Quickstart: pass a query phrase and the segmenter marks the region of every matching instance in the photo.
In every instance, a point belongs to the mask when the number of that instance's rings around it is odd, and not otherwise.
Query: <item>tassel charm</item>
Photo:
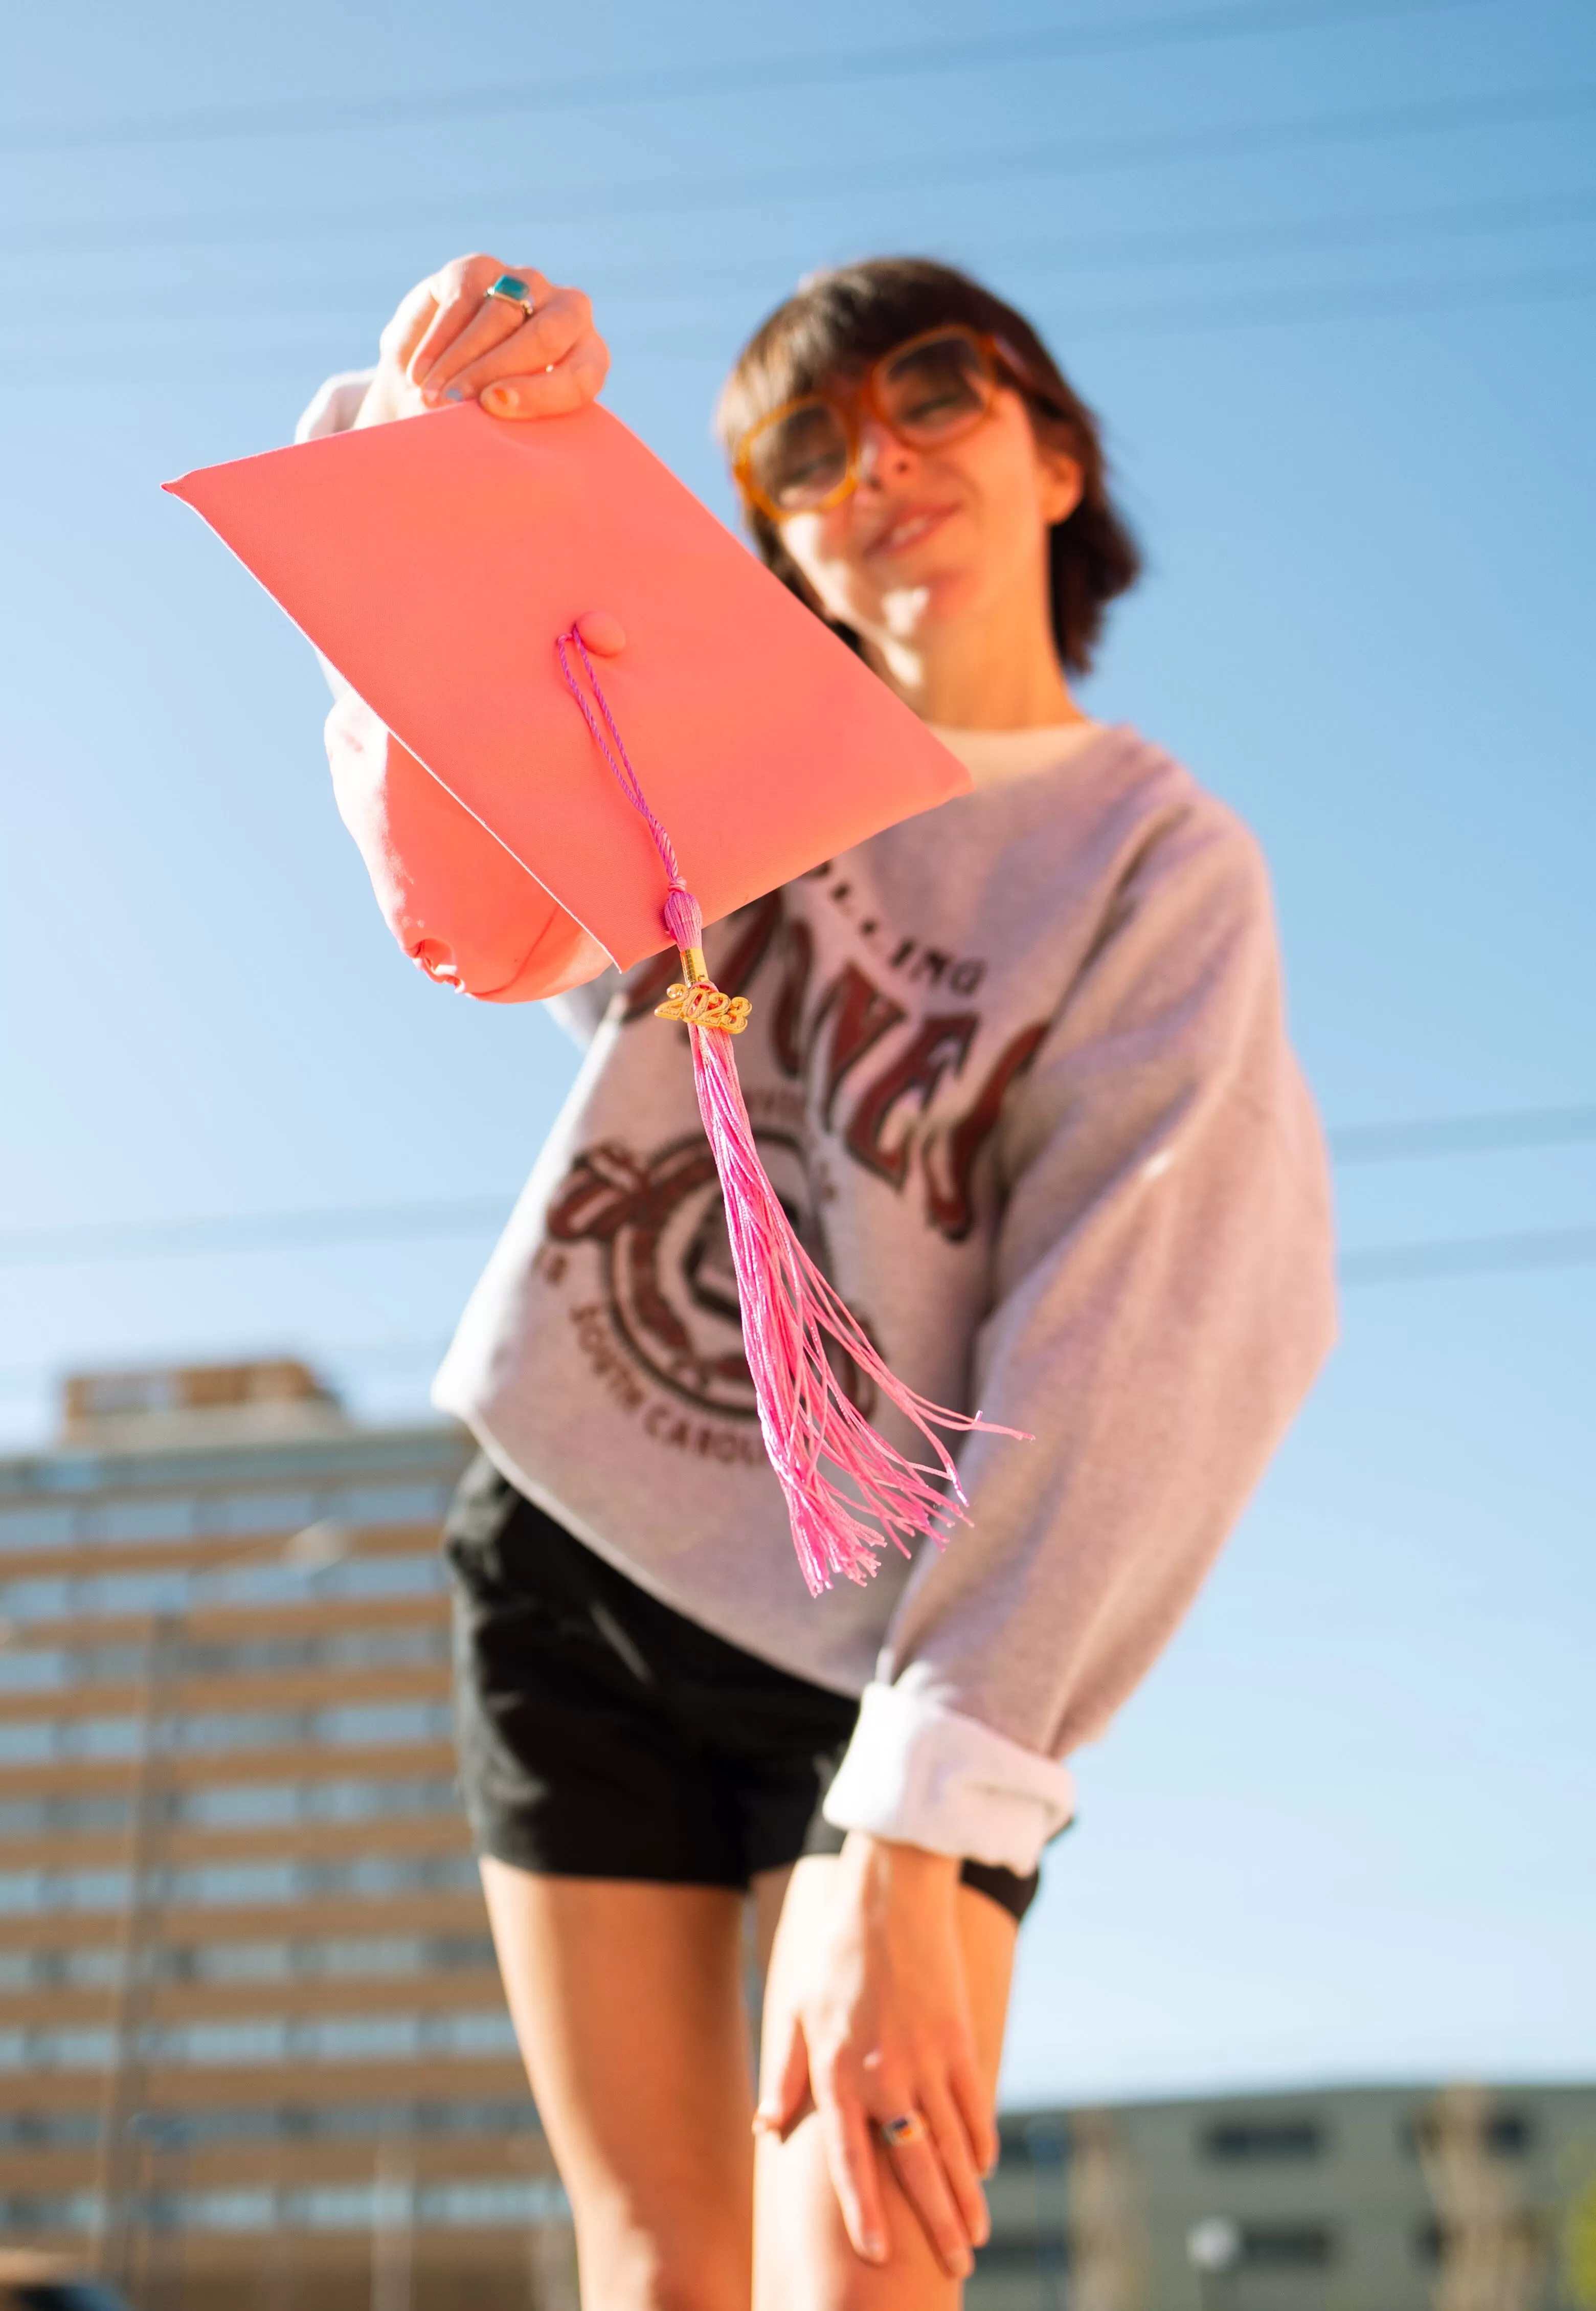
[[[679,951],[684,980],[668,987],[666,999],[655,1008],[654,1016],[733,1034],[743,1033],[753,1007],[747,998],[726,996],[710,981],[702,947],[694,946]]]
[[[1021,1433],[932,1404],[895,1378],[833,1287],[805,1251],[762,1164],[729,1040],[746,1027],[752,1006],[715,988],[704,965],[702,911],[683,881],[671,838],[649,807],[580,632],[574,627],[555,642],[563,674],[601,754],[652,833],[669,882],[662,920],[682,959],[683,975],[655,1015],[686,1025],[699,1107],[720,1177],[747,1357],[765,1449],[786,1498],[797,1555],[810,1594],[818,1596],[837,1576],[865,1583],[888,1544],[910,1556],[913,1543],[929,1536],[940,1542],[968,1516],[955,1463],[941,1435],[981,1431],[1018,1437]],[[929,1458],[911,1461],[882,1438],[845,1393],[836,1370],[850,1362],[923,1438]],[[596,715],[571,666],[568,646],[580,657],[599,712]]]

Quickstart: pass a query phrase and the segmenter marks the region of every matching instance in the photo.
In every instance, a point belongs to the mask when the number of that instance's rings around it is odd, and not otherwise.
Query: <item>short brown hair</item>
[[[1096,419],[1069,385],[1042,340],[1025,317],[969,276],[952,267],[923,258],[889,257],[861,261],[813,277],[763,322],[741,352],[719,399],[716,431],[729,457],[748,428],[767,412],[831,380],[861,374],[875,361],[908,337],[954,321],[997,339],[1015,387],[1026,401],[1039,439],[1065,449],[1082,469],[1082,495],[1075,510],[1051,531],[1051,588],[1053,632],[1061,663],[1072,673],[1089,670],[1108,603],[1133,585],[1141,569],[1137,542],[1109,495],[1104,453]],[[772,519],[751,506],[746,514],[753,539],[766,564],[812,608],[814,603]]]

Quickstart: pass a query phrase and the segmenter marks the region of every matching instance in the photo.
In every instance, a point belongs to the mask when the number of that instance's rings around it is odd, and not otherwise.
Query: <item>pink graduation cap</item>
[[[196,471],[166,486],[198,510],[353,689],[327,726],[339,803],[400,943],[431,974],[488,1000],[539,999],[676,945],[682,970],[659,1013],[685,1025],[702,1113],[719,1171],[765,1449],[786,1494],[799,1560],[811,1590],[873,1572],[882,1543],[945,1533],[963,1512],[953,1461],[939,1435],[987,1425],[929,1403],[896,1379],[799,1243],[760,1164],[732,1056],[750,1006],[715,989],[702,955],[702,928],[894,823],[968,789],[968,774],[917,719],[606,410],[511,424],[469,405]],[[851,1405],[832,1369],[835,1348],[863,1368],[927,1441],[930,1460],[912,1463],[887,1444]]]

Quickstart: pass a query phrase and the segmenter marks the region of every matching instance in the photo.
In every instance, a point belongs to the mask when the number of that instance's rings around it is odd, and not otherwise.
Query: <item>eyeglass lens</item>
[[[959,432],[984,413],[990,397],[989,380],[976,345],[964,336],[951,334],[910,345],[884,365],[876,388],[881,414],[892,430],[912,447],[929,446]],[[847,478],[852,452],[841,411],[819,397],[795,406],[760,431],[749,446],[749,478],[766,501],[785,512],[814,509],[835,496]]]

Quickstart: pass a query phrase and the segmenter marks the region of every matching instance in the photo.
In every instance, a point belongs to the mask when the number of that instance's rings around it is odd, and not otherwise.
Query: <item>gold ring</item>
[[[519,277],[510,274],[503,274],[485,292],[486,298],[498,300],[517,307],[527,321],[534,317],[535,307],[528,284]]]
[[[894,2150],[918,2144],[929,2138],[929,2127],[920,2113],[912,2111],[901,2116],[880,2123],[879,2131],[887,2146]]]

